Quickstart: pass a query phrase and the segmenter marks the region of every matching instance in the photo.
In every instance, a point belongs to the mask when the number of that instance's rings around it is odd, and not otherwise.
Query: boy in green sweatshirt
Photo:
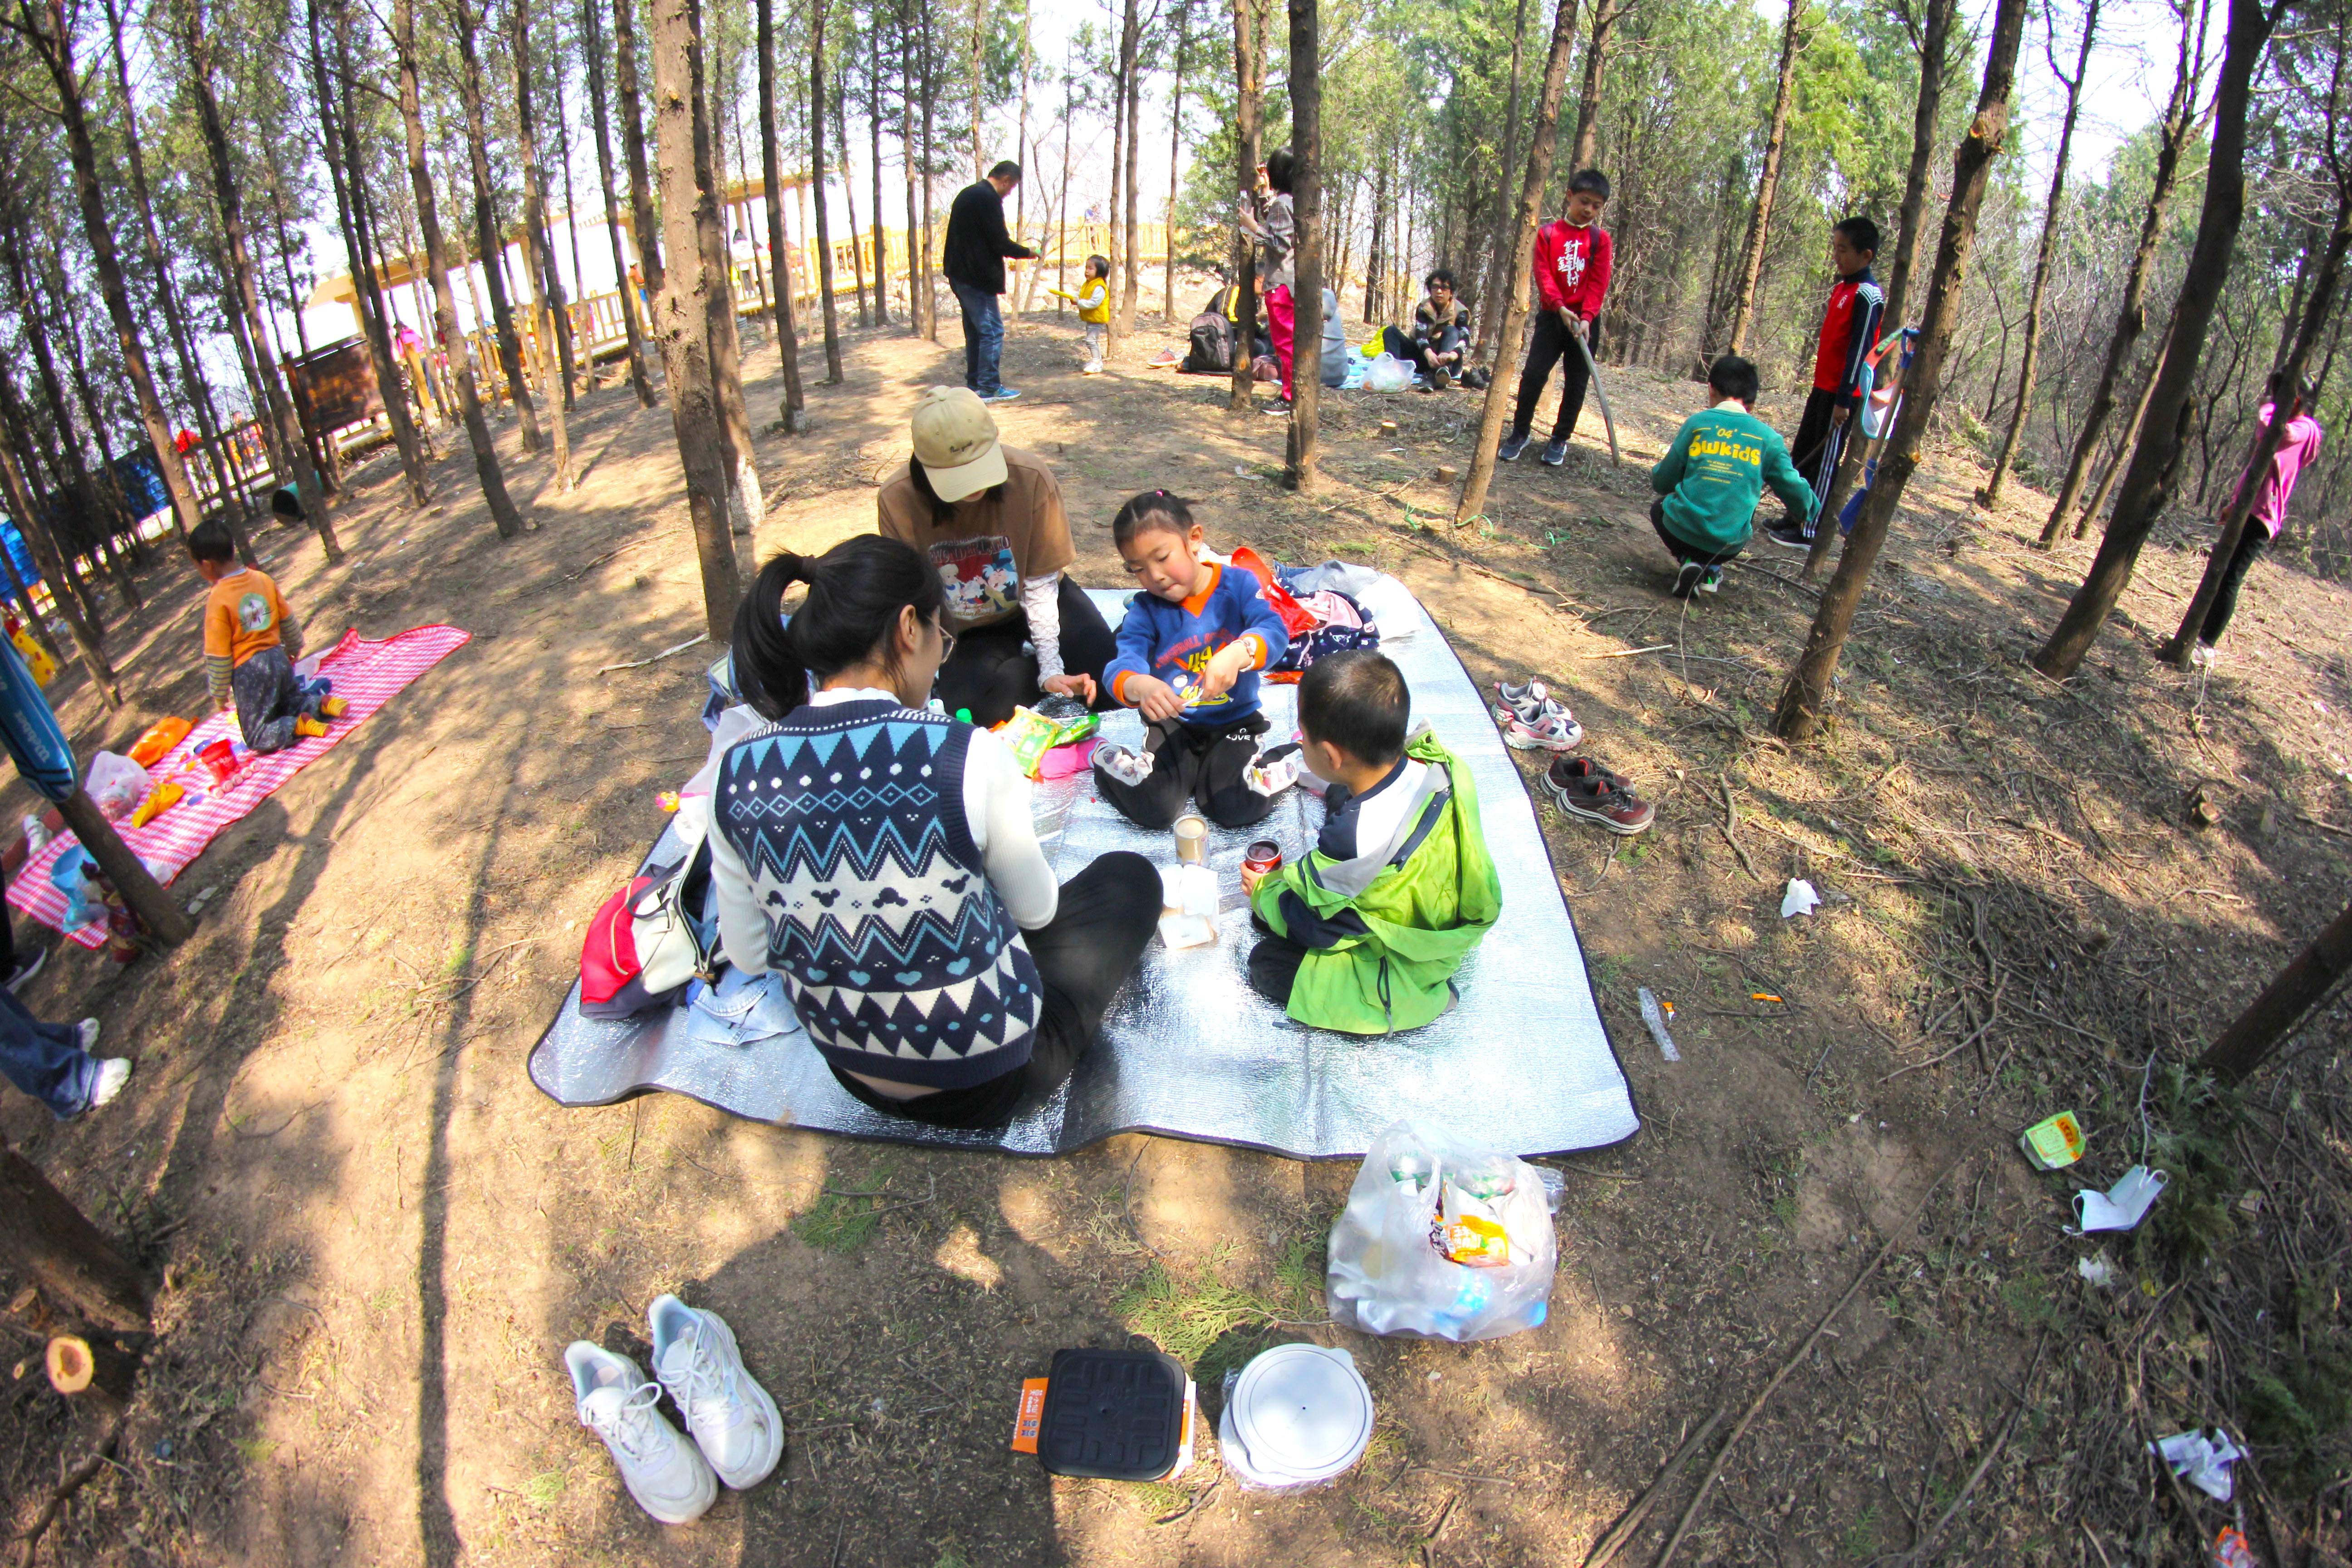
[[[1681,563],[1672,593],[1679,599],[1719,589],[1722,566],[1738,554],[1753,536],[1752,516],[1766,485],[1810,522],[1821,501],[1793,466],[1780,437],[1751,412],[1759,389],[1759,372],[1750,361],[1732,354],[1718,357],[1709,371],[1712,406],[1687,418],[1650,479],[1660,498],[1651,505],[1651,519],[1659,538]]]

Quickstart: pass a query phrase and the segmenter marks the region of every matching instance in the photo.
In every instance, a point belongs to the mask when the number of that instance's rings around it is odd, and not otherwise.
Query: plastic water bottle
[[[1678,1062],[1681,1058],[1668,1030],[1660,1001],[1649,988],[1643,986],[1637,991],[1642,1016],[1646,1026],[1660,1048],[1664,1060]]]

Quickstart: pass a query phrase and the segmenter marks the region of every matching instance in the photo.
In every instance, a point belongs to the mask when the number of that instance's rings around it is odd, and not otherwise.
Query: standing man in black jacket
[[[1005,291],[1004,258],[1034,258],[1037,253],[1015,242],[1007,232],[1003,202],[1019,182],[1023,171],[1017,163],[1005,160],[996,164],[985,178],[959,192],[951,205],[943,247],[943,268],[961,307],[966,350],[968,387],[985,401],[1008,401],[1019,394],[1001,384],[1000,363],[1004,331],[998,297]]]

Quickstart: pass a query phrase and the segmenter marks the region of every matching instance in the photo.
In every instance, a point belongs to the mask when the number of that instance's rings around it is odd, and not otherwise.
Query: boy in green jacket
[[[1781,437],[1752,415],[1760,383],[1756,366],[1745,358],[1725,354],[1709,370],[1712,406],[1685,419],[1665,458],[1653,469],[1651,483],[1661,498],[1651,504],[1651,518],[1657,535],[1681,563],[1672,594],[1678,599],[1719,589],[1722,566],[1738,554],[1752,537],[1752,516],[1766,484],[1810,525],[1821,500],[1791,463]]]
[[[1357,1034],[1384,1034],[1425,1026],[1452,1006],[1454,973],[1496,920],[1499,907],[1498,879],[1483,837],[1475,785],[1467,769],[1428,731],[1408,737],[1409,693],[1398,667],[1376,651],[1349,651],[1328,656],[1307,668],[1297,689],[1303,763],[1326,785],[1326,825],[1306,859],[1265,873],[1241,873],[1257,922],[1268,931],[1249,956],[1250,984],[1301,1024]]]

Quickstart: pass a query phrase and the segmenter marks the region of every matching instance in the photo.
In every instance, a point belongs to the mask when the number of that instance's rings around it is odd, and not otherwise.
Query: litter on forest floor
[[[1646,986],[1638,989],[1638,1000],[1644,1023],[1660,1049],[1664,1059],[1669,1061],[1680,1061],[1679,1054],[1668,1030],[1666,1020],[1672,1005],[1664,1003]]]
[[[2114,1284],[2115,1273],[2112,1264],[2102,1255],[2084,1258],[2078,1260],[2077,1270],[2080,1277],[2096,1288],[2105,1289]]]
[[[2246,1455],[2221,1428],[2189,1430],[2159,1440],[2149,1446],[2165,1460],[2178,1477],[2220,1501],[2230,1501],[2234,1489],[2231,1464]]]
[[[1821,904],[1822,899],[1811,882],[1801,879],[1792,879],[1789,883],[1780,908],[1780,916],[1785,919],[1811,913]]]
[[[2082,1158],[2087,1142],[2074,1113],[2066,1110],[2052,1116],[2026,1130],[2020,1137],[2021,1148],[2037,1170],[2053,1170],[2075,1163]]]
[[[2137,1227],[2169,1181],[2167,1173],[2135,1164],[2105,1194],[2086,1189],[2077,1192],[2074,1204],[2081,1232],[2127,1232]]]

